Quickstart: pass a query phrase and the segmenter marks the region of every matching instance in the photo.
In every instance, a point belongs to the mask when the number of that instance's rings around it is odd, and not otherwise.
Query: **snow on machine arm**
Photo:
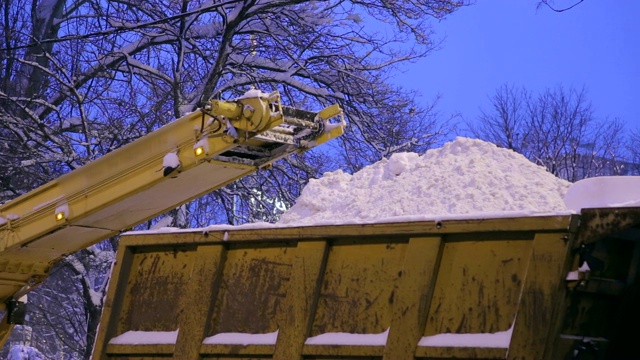
[[[251,90],[241,97],[232,101],[211,100],[199,110],[186,115],[147,135],[86,165],[19,197],[0,207],[0,310],[8,310],[11,315],[17,305],[16,300],[42,281],[55,261],[66,255],[91,245],[191,200],[269,165],[276,160],[318,145],[342,134],[344,123],[342,111],[337,104],[316,113],[282,106],[278,92],[264,93],[257,90]],[[328,122],[337,117],[338,121]]]

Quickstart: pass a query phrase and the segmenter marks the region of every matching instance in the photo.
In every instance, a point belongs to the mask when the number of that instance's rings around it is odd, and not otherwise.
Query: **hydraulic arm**
[[[188,114],[145,136],[82,167],[42,186],[0,207],[0,304],[12,303],[43,280],[54,263],[66,255],[91,245],[249,174],[269,165],[276,160],[295,152],[301,152],[342,134],[344,122],[341,109],[336,104],[316,113],[281,106],[278,92],[263,93],[258,90],[249,90],[243,97],[230,101],[213,100],[195,112]]]

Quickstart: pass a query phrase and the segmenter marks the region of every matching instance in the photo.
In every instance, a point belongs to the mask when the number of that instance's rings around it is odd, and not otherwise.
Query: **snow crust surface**
[[[9,351],[7,360],[45,360],[44,355],[40,351],[33,347],[24,345],[16,345],[11,347]]]
[[[120,335],[113,338],[109,341],[109,344],[135,344],[139,345],[146,344],[175,344],[178,336],[178,330],[174,331],[128,331]]]
[[[234,333],[221,333],[204,339],[203,344],[219,344],[244,345],[242,346],[251,345],[275,345],[279,331],[263,334]]]
[[[564,199],[567,207],[575,211],[579,211],[583,208],[616,207],[636,207],[640,206],[640,176],[600,176],[581,180],[573,184],[569,189]]]
[[[305,342],[306,345],[348,345],[371,346],[385,346],[389,332],[389,328],[386,331],[378,334],[356,334],[339,332],[337,333],[326,333],[307,338]]]
[[[509,348],[510,343],[513,331],[513,324],[509,330],[493,333],[477,333],[463,334],[445,333],[422,337],[417,346],[434,347],[467,347],[490,348]]]
[[[175,153],[171,152],[166,154],[163,159],[163,167],[176,168],[180,167],[180,161],[178,155]]]
[[[340,170],[325,174],[322,178],[310,181],[293,207],[281,217],[279,224],[290,225],[305,225],[323,223],[337,223],[359,221],[372,221],[397,217],[417,216],[433,218],[461,215],[477,214],[476,218],[485,218],[487,214],[517,212],[518,216],[542,214],[565,213],[569,211],[562,200],[571,183],[554,176],[544,168],[533,163],[520,154],[480,140],[459,137],[454,141],[446,144],[441,148],[430,150],[423,155],[412,153],[396,153],[351,175]]]

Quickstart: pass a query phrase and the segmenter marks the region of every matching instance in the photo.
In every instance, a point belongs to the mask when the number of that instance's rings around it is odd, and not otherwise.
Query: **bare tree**
[[[306,181],[332,166],[345,166],[348,158],[352,170],[399,150],[426,148],[447,133],[429,104],[416,103],[413,95],[387,85],[384,73],[398,64],[428,55],[437,45],[429,20],[442,18],[464,5],[464,1],[450,0],[386,1],[382,0],[328,1],[288,0],[184,0],[172,1],[32,0],[4,0],[0,14],[0,141],[0,187],[0,202],[4,202],[131,141],[194,109],[210,98],[234,98],[253,86],[266,91],[279,90],[287,104],[315,110],[336,102],[343,107],[350,126],[336,152],[315,151],[277,163],[269,172],[256,174],[182,208],[174,219],[186,219],[185,225],[277,219],[277,213],[291,204]],[[76,276],[86,309],[102,305],[87,293],[96,285],[83,276]],[[70,274],[90,255],[84,251],[60,265],[59,274]],[[388,36],[365,25],[373,21],[387,21],[396,31]],[[60,329],[76,327],[80,317],[56,318]],[[86,339],[73,346],[90,348],[92,329],[86,328]],[[83,326],[95,327],[96,321],[85,318]],[[72,339],[60,334],[63,344]],[[401,46],[413,42],[414,47]]]
[[[508,85],[502,85],[490,99],[492,107],[491,111],[482,111],[477,123],[470,124],[471,131],[475,136],[521,153],[534,162],[544,166],[555,175],[573,182],[583,178],[601,175],[617,175],[623,173],[624,155],[624,139],[623,124],[617,119],[597,119],[585,88],[579,89],[558,87],[545,90],[535,97],[525,89],[518,89]]]
[[[518,89],[510,85],[502,85],[490,99],[491,105],[490,110],[481,110],[478,122],[472,125],[472,131],[474,135],[488,140],[495,143],[500,146],[518,151],[521,151],[522,141],[522,137],[525,131],[526,123],[527,105],[530,95],[525,88]]]
[[[552,10],[556,12],[564,12],[572,9],[585,1],[583,0],[572,0],[568,3],[561,6],[557,6],[555,5],[555,1],[551,0],[541,0],[538,4],[538,8],[545,6]]]
[[[630,174],[636,175],[640,174],[640,130],[636,128],[630,132],[629,138],[626,144],[626,149],[629,155],[629,161],[625,170]]]

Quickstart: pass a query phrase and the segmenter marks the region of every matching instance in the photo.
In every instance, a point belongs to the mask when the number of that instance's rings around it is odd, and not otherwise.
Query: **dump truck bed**
[[[216,230],[169,233],[154,233],[123,236],[108,294],[93,359],[154,359],[158,358],[191,359],[211,358],[222,359],[403,359],[426,358],[493,359],[517,358],[542,359],[552,346],[562,322],[559,317],[566,274],[572,264],[570,255],[578,216],[550,216],[504,219],[460,220],[308,227]]]
[[[640,354],[628,329],[640,320],[637,304],[640,299],[640,208],[583,209],[580,214],[548,216],[293,227],[218,227],[172,232],[131,233],[122,237],[96,343],[94,359],[394,359],[497,359],[638,358]],[[595,268],[584,272],[585,260]]]

